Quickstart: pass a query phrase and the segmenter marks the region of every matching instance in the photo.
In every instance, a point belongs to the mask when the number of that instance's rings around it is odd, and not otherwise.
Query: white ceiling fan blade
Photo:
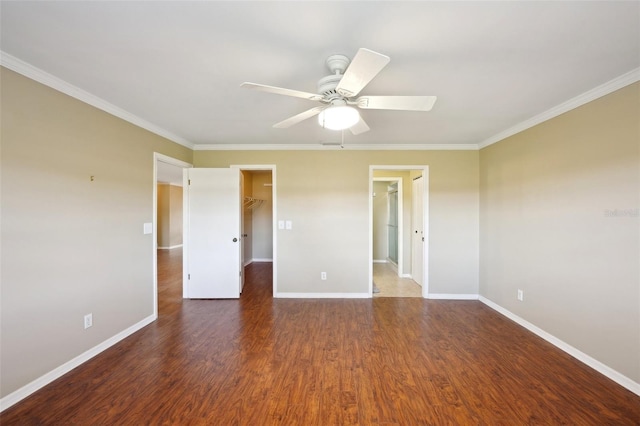
[[[360,117],[359,121],[349,129],[353,135],[357,135],[366,132],[370,130],[369,126],[368,126],[364,120]]]
[[[366,109],[400,110],[415,111],[430,111],[437,100],[437,96],[364,96],[357,99],[356,102],[359,108]]]
[[[356,96],[389,62],[390,58],[386,56],[367,49],[361,48],[354,57],[336,88],[336,91],[343,96],[348,97]]]
[[[301,98],[310,100],[315,101],[320,101],[323,97],[322,95],[305,92],[289,89],[248,82],[245,82],[240,85],[240,87],[258,90],[270,93]]]
[[[318,114],[323,110],[327,108],[326,106],[320,106],[308,110],[282,121],[272,126],[275,128],[287,128],[292,126],[304,120],[314,116]]]

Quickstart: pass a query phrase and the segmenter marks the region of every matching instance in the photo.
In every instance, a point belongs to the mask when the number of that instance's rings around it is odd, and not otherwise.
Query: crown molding
[[[590,90],[548,110],[503,131],[483,141],[478,144],[478,149],[481,149],[528,129],[543,122],[556,117],[562,114],[613,92],[640,80],[640,67],[639,67]]]
[[[371,144],[346,144],[342,146],[338,145],[306,144],[196,144],[193,149],[197,151],[275,151],[279,150],[292,151],[316,151],[339,150],[378,151],[415,151],[438,150],[478,150],[477,144]]]
[[[69,83],[42,70],[5,52],[0,50],[0,65],[47,86],[81,101],[151,132],[188,148],[193,149],[195,144],[162,128],[139,117],[104,100]]]

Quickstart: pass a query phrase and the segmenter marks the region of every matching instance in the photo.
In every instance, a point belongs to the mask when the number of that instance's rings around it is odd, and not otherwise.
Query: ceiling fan
[[[320,126],[334,130],[343,130],[348,128],[355,135],[365,132],[370,130],[355,107],[362,109],[419,111],[430,111],[436,100],[436,96],[357,96],[361,91],[390,61],[389,57],[361,47],[351,62],[345,55],[332,55],[327,58],[326,64],[333,74],[321,78],[318,82],[318,94],[248,82],[241,83],[241,87],[282,95],[296,97],[318,102],[322,104],[275,124],[274,128],[287,128],[307,119],[317,115]]]

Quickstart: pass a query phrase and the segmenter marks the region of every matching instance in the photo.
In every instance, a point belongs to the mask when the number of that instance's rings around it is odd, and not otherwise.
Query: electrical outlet
[[[325,272],[321,272],[321,280],[326,280],[327,278],[327,273]]]
[[[92,326],[92,313],[91,313],[84,316],[84,329],[86,329]]]
[[[517,300],[522,301],[523,301],[523,290],[519,289],[517,291]]]

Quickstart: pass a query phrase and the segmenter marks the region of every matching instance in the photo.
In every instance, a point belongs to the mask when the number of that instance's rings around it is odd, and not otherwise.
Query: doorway
[[[181,249],[183,231],[182,226],[182,218],[177,213],[177,208],[171,198],[176,198],[182,191],[182,183],[183,169],[193,167],[189,163],[158,153],[154,153],[153,182],[154,182],[153,193],[153,293],[154,300],[153,305],[153,314],[156,319],[158,315],[158,249],[163,248],[167,250]],[[170,211],[164,216],[164,208],[171,210],[173,205],[174,212],[173,219]],[[181,206],[182,198],[175,200]],[[160,220],[162,224],[158,225]]]
[[[377,281],[389,286],[394,291],[385,293],[390,297],[428,297],[428,165],[410,166],[379,166],[371,165],[370,170],[369,188],[370,238],[370,287],[372,296],[381,297],[385,291],[375,292],[374,269]],[[381,259],[380,248],[386,246],[391,249],[389,241],[383,242],[380,215],[374,214],[374,209],[380,210],[382,202],[379,195],[391,196],[386,205],[387,211],[393,211],[394,201],[397,193],[398,224],[405,222],[402,231],[398,225],[397,264],[396,274],[391,274],[388,269],[393,263],[393,253],[385,260]],[[388,239],[392,233],[388,231],[394,226],[393,218],[387,218],[386,229]],[[421,238],[415,238],[411,235],[417,231]],[[392,182],[397,182],[397,192],[396,187]],[[414,200],[421,205],[414,205]]]
[[[273,170],[249,169],[244,166],[240,168],[243,177],[242,192],[243,203],[242,234],[242,260],[243,270],[253,263],[274,263],[275,238],[273,225],[274,221]]]

